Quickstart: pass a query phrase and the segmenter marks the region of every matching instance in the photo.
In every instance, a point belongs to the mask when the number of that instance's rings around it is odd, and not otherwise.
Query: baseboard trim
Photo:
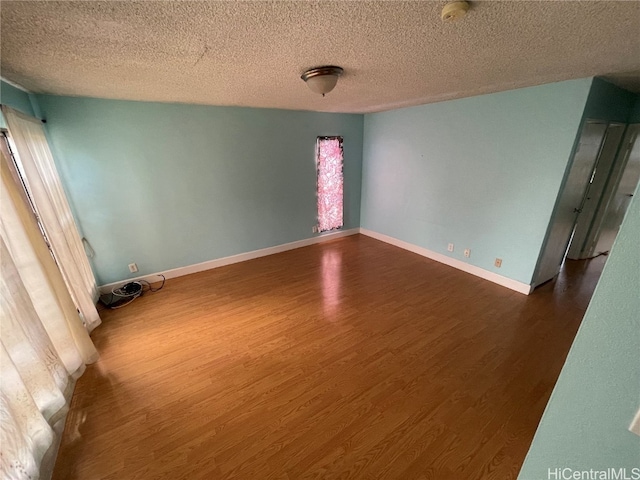
[[[533,286],[508,278],[467,263],[407,242],[376,232],[364,228],[360,228],[360,233],[367,236],[412,252],[452,267],[465,272],[492,282],[523,294],[528,295],[533,291]]]
[[[164,275],[166,279],[174,278],[204,271],[265,256],[279,253],[327,241],[360,233],[360,228],[354,228],[336,232],[326,233],[310,238],[253,251],[203,262],[200,263],[136,277],[130,278],[100,286],[99,289],[102,294],[109,293],[113,288],[117,288],[129,282],[140,280],[145,280],[151,282],[158,282],[158,275]]]

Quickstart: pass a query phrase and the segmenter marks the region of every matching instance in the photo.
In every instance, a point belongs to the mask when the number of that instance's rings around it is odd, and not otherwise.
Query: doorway
[[[619,123],[609,123],[607,127],[597,156],[594,163],[579,206],[576,209],[576,219],[574,228],[567,252],[567,258],[574,260],[590,258],[593,254],[593,243],[591,239],[596,233],[594,226],[594,220],[600,210],[606,210],[603,206],[603,198],[605,194],[606,187],[612,188],[609,182],[611,174],[624,133],[626,125]]]
[[[535,287],[555,278],[566,259],[586,259],[608,253],[624,216],[632,194],[640,176],[640,160],[636,160],[638,149],[635,144],[640,125],[626,125],[622,123],[588,119],[584,122],[565,183],[561,192],[547,240],[533,280]]]
[[[592,231],[587,240],[588,246],[587,255],[591,256],[610,251],[640,179],[640,144],[637,140],[640,133],[640,124],[634,124],[628,126],[622,145],[618,154],[618,159],[611,170],[610,181],[610,188],[606,188],[602,200],[602,206],[594,218]]]

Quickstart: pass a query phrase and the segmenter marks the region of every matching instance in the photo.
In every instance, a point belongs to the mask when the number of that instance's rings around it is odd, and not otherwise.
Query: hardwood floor
[[[408,479],[515,479],[598,278],[604,259],[569,263],[558,280],[541,287],[528,297],[381,242],[357,235],[168,281],[163,291],[147,294],[122,309],[102,312],[103,324],[91,335],[102,357],[78,381],[53,479]]]

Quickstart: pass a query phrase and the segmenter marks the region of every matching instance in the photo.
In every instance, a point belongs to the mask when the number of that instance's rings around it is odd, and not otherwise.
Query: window
[[[17,165],[15,178],[22,177],[22,183],[26,188],[25,196],[34,210],[36,216],[41,223],[41,231],[45,234],[71,296],[75,302],[89,331],[101,323],[95,304],[98,297],[96,282],[89,264],[83,243],[78,231],[54,162],[41,121],[2,105],[2,113],[8,126],[9,138],[12,142],[9,146],[14,149],[14,159]]]
[[[317,198],[318,220],[318,231],[323,232],[342,228],[343,224],[343,156],[342,137],[318,137],[316,158],[317,168]]]
[[[17,150],[14,141],[6,131],[3,129],[0,133],[5,144],[8,158],[6,159],[11,162],[10,167],[15,179],[22,188],[21,192],[25,201],[34,217],[41,234],[56,264],[58,263],[43,225],[35,207],[32,197],[25,181],[26,175],[17,155]]]

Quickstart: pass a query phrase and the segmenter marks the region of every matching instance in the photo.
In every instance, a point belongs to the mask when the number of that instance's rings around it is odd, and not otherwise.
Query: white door
[[[603,143],[581,205],[572,239],[567,254],[568,259],[579,259],[591,257],[591,239],[595,232],[592,227],[598,211],[603,207],[601,201],[614,164],[619,147],[622,140],[626,124],[612,123],[607,128]]]
[[[595,163],[601,148],[607,127],[607,122],[592,121],[588,120],[583,127],[570,169],[563,186],[555,209],[547,239],[533,279],[534,285],[539,285],[555,277],[560,269],[566,253],[586,189],[590,182]]]
[[[611,248],[640,179],[640,142],[638,138],[640,134],[640,124],[635,124],[628,127],[623,146],[620,153],[621,159],[621,167],[617,176],[612,180],[614,193],[608,204],[597,235],[593,241],[595,245],[594,253],[608,252]]]

